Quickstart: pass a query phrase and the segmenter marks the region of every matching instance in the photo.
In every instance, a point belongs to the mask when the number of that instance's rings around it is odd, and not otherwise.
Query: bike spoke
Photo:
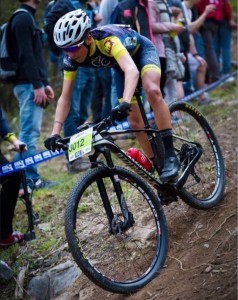
[[[85,191],[81,198],[76,217],[76,232],[79,242],[81,250],[92,265],[101,273],[115,281],[131,281],[138,277],[143,276],[150,267],[156,254],[159,237],[158,233],[159,229],[151,208],[145,199],[143,193],[134,186],[132,182],[127,182],[127,180],[122,178],[121,181],[122,190],[129,210],[133,215],[135,223],[132,227],[124,232],[116,234],[110,233],[109,229],[110,225],[107,218],[97,187],[96,183],[90,185]],[[106,177],[103,181],[106,188],[114,215],[123,221],[119,204],[110,179]],[[86,207],[85,212],[80,212],[80,207]]]
[[[181,110],[177,110],[172,113],[172,120],[180,120],[176,122],[173,122],[173,130],[174,134],[184,138],[192,142],[198,142],[201,146],[203,150],[202,155],[194,167],[194,171],[190,175],[185,183],[184,188],[191,194],[198,199],[202,200],[206,200],[211,197],[216,191],[219,181],[219,161],[216,156],[216,151],[217,151],[212,138],[208,131],[204,131],[204,130],[196,119],[189,113]],[[174,145],[176,149],[181,149],[182,145],[186,143],[189,147],[189,142],[185,142],[179,139],[174,138]],[[183,164],[183,160],[181,163]]]

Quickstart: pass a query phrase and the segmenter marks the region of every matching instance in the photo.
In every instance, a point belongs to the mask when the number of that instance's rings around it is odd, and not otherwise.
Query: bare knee
[[[155,85],[152,85],[145,89],[146,98],[152,107],[155,105],[160,105],[163,101],[162,94],[159,87]]]
[[[132,129],[140,129],[144,127],[144,125],[143,121],[134,119],[130,119],[130,125]]]
[[[197,70],[197,71],[201,73],[205,73],[207,68],[207,64],[204,60],[204,64],[200,64]]]

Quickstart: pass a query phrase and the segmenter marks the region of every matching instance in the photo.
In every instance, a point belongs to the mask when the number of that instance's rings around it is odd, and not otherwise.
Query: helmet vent
[[[79,26],[77,30],[75,35],[76,37],[80,36],[81,30],[81,26]]]
[[[90,19],[86,12],[80,9],[77,10],[73,11],[72,11],[66,14],[57,21],[55,26],[54,29],[54,40],[57,46],[61,48],[64,48],[79,43],[80,41],[84,41],[89,32],[91,28],[91,24]]]

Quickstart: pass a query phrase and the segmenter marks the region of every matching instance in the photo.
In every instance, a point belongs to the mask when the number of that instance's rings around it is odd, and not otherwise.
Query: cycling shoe
[[[171,181],[173,181],[177,178],[178,174],[178,169],[179,171],[180,164],[176,156],[173,156],[169,157],[165,157],[164,164],[163,168],[161,172],[160,179],[163,183],[167,183]]]

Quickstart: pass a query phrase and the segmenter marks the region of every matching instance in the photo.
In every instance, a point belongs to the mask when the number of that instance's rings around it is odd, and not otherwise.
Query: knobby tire
[[[176,102],[171,104],[170,109],[172,120],[172,128],[174,134],[185,138],[191,141],[197,142],[201,144],[204,152],[196,164],[194,169],[195,177],[191,174],[183,187],[179,195],[181,199],[191,206],[200,209],[208,209],[218,204],[223,197],[225,185],[225,173],[223,157],[218,141],[213,130],[204,116],[191,104],[182,102]],[[175,149],[179,152],[183,143],[178,139],[174,138],[174,143]],[[184,165],[182,161],[180,165]]]
[[[114,234],[109,232],[109,224],[108,220],[97,185],[98,181],[103,181],[112,209],[114,215],[122,218],[116,195],[111,181],[109,168],[103,167],[98,167],[87,172],[76,184],[72,191],[67,204],[65,216],[65,230],[69,248],[77,264],[87,277],[99,286],[111,292],[126,294],[136,292],[147,284],[157,276],[164,264],[166,258],[168,247],[168,234],[165,216],[157,197],[149,186],[137,175],[126,169],[119,167],[114,167],[114,175],[119,178],[128,209],[132,213],[135,222],[133,227],[122,233]]]

